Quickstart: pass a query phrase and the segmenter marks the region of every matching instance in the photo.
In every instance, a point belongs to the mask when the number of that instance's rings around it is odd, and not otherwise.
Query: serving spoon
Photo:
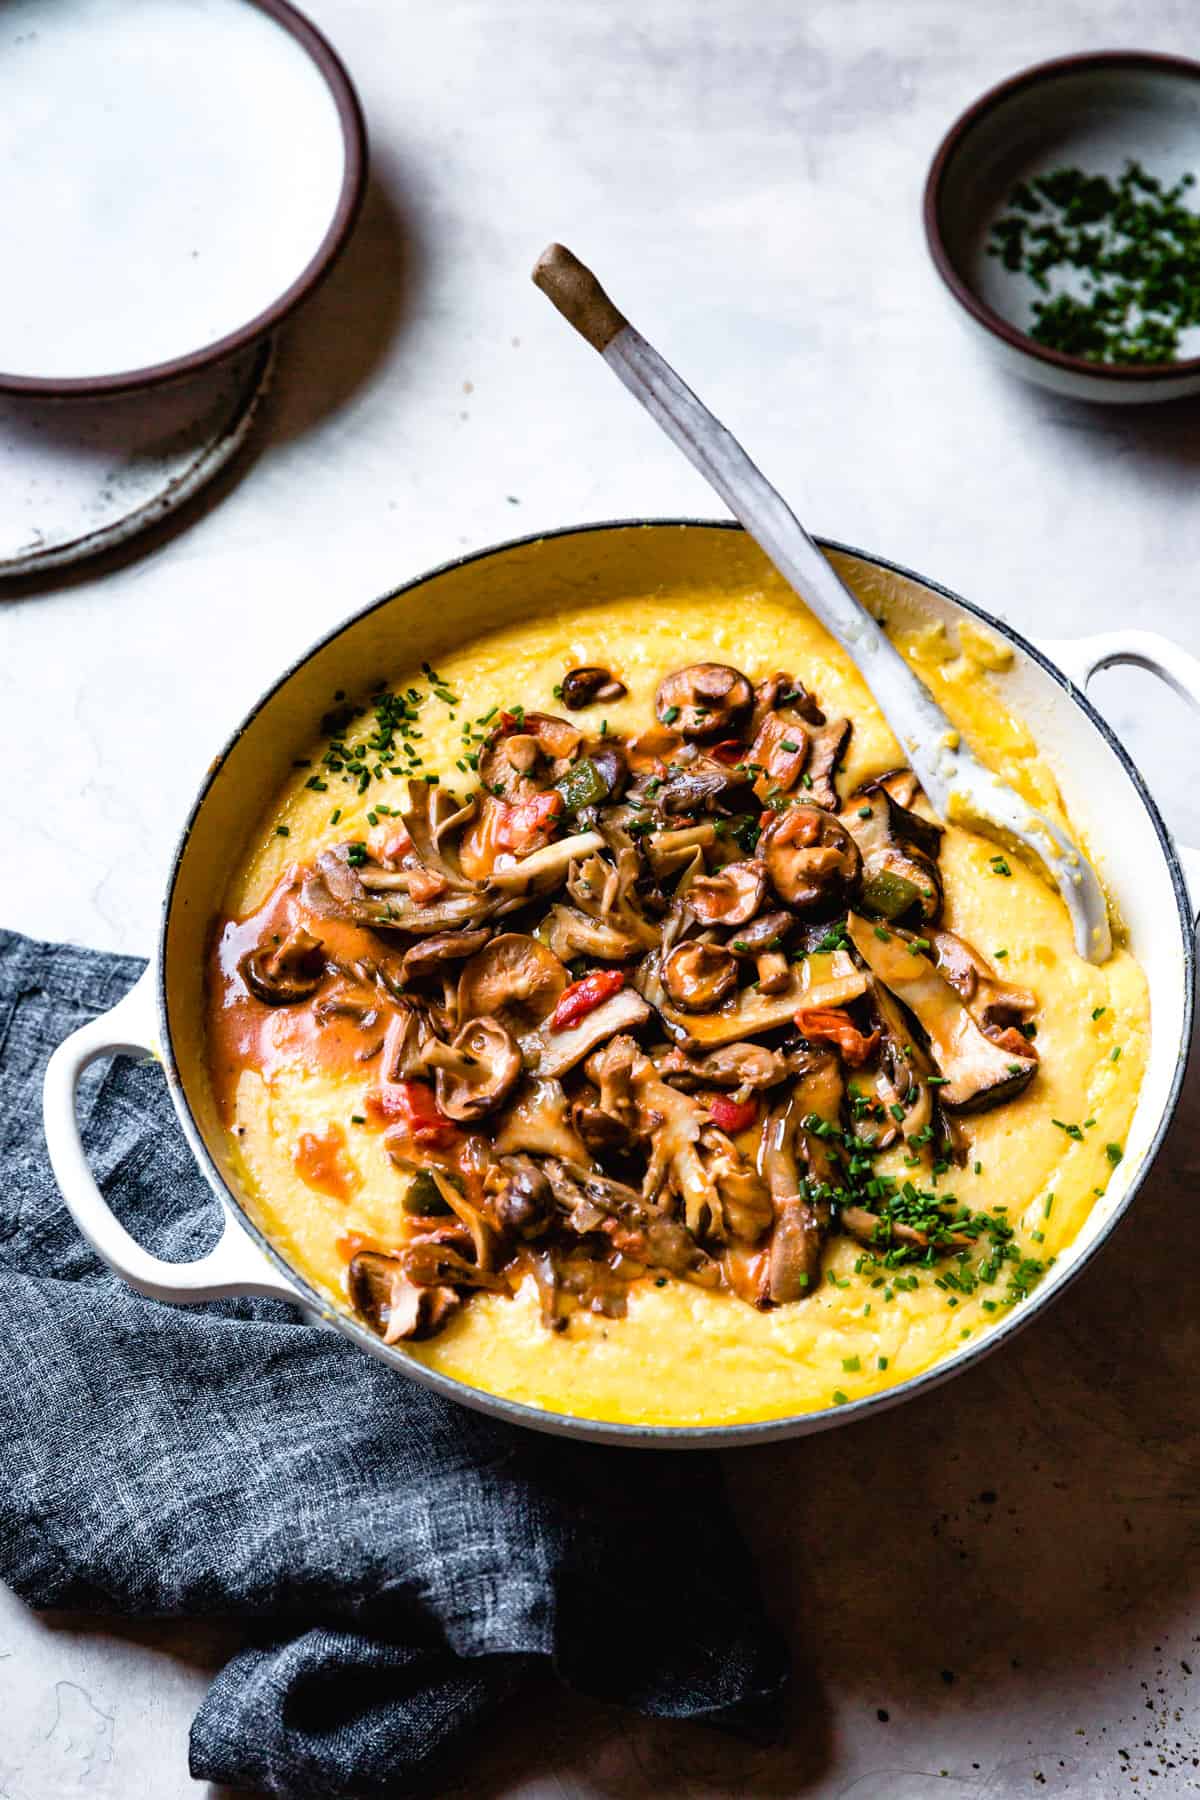
[[[1073,839],[982,763],[873,617],[854,596],[784,500],[735,439],[615,306],[590,270],[562,245],[553,244],[537,259],[532,278],[701,473],[787,581],[854,661],[905,751],[934,812],[943,820],[972,825],[1008,847],[1019,847],[1043,868],[1066,902],[1079,955],[1093,964],[1107,960],[1112,947],[1106,900],[1096,874]]]

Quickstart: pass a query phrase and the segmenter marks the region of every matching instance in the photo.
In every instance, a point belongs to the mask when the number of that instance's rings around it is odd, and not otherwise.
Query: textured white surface
[[[1194,407],[1135,415],[1083,409],[1010,382],[962,334],[926,260],[917,211],[927,159],[949,120],[985,86],[1032,59],[1118,43],[1177,50],[1193,17],[1184,0],[1002,0],[987,8],[937,0],[720,5],[714,0],[619,0],[587,9],[540,0],[320,1],[312,7],[359,81],[373,138],[375,184],[348,256],[287,339],[256,449],[192,525],[111,567],[0,603],[0,702],[6,758],[0,924],[132,951],[149,950],[171,841],[211,751],[283,661],[367,598],[441,559],[512,534],[581,519],[715,510],[703,487],[528,283],[528,265],[559,235],[596,266],[626,309],[740,434],[815,530],[890,554],[1045,637],[1139,623],[1200,650],[1194,593],[1200,561],[1200,415]],[[1197,1322],[1197,1083],[1132,1221],[1076,1290],[1015,1346],[941,1393],[853,1430],[734,1459],[730,1471],[800,1672],[789,1744],[764,1752],[543,1694],[463,1770],[463,1796],[810,1795],[829,1800],[1008,1800],[1016,1796],[1186,1795],[1200,1782],[1191,1666],[1200,1671]],[[224,1642],[208,1628],[105,1628],[95,1621],[36,1621],[0,1594],[0,1794],[8,1800],[186,1800],[186,1723]],[[1097,681],[1097,696],[1141,759],[1172,823],[1200,842],[1194,716],[1151,678],[1120,670]]]

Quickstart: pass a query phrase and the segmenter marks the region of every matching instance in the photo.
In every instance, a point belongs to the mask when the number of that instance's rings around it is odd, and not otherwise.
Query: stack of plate
[[[321,34],[281,0],[9,0],[0,17],[0,191],[8,251],[0,298],[0,575],[26,574],[108,548],[178,507],[227,461],[246,435],[270,373],[272,330],[313,291],[341,251],[353,226],[366,178],[366,144],[360,108],[345,70]]]

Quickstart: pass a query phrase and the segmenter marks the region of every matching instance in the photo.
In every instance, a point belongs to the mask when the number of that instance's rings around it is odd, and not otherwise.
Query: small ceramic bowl
[[[1200,393],[1200,330],[1184,333],[1181,360],[1155,365],[1098,364],[1044,347],[1029,336],[1037,290],[1026,275],[1006,269],[1001,258],[987,254],[992,225],[1007,209],[1015,184],[1067,165],[1116,178],[1131,158],[1169,184],[1188,171],[1200,177],[1200,62],[1154,53],[1116,51],[1070,56],[1031,67],[987,92],[954,123],[934,157],[925,189],[924,218],[928,245],[936,267],[971,329],[1006,368],[1044,387],[1079,399],[1136,404]]]

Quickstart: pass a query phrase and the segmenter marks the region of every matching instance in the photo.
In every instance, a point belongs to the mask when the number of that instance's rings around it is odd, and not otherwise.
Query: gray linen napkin
[[[218,1615],[245,1620],[248,1644],[217,1676],[191,1728],[192,1774],[285,1797],[377,1796],[425,1789],[468,1730],[544,1661],[572,1688],[659,1716],[701,1720],[759,1738],[778,1729],[787,1670],[782,1642],[764,1615],[755,1576],[728,1510],[715,1460],[704,1454],[625,1451],[553,1440],[491,1421],[435,1397],[278,1302],[251,1300],[179,1309],[140,1298],[97,1261],[62,1206],[47,1162],[40,1116],[41,1079],[50,1050],[80,1023],[116,1002],[142,971],[138,961],[0,935],[0,1575],[29,1605],[151,1615]],[[160,1070],[124,1059],[88,1071],[79,1107],[92,1167],[124,1224],[155,1252],[178,1260],[202,1252],[215,1232],[214,1204],[176,1125]]]

